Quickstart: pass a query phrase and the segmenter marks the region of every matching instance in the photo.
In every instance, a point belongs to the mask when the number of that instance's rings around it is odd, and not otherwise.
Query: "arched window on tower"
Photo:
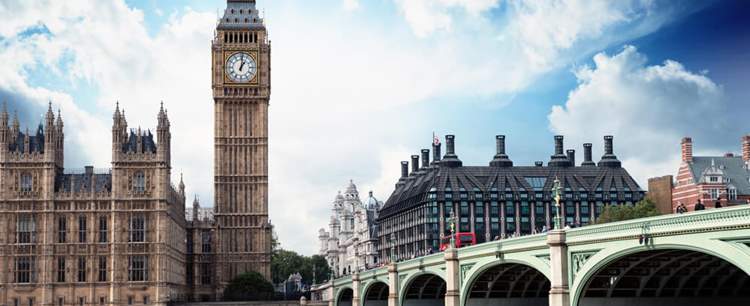
[[[145,191],[145,176],[143,172],[139,171],[135,173],[133,183],[133,190],[136,192],[141,193]]]
[[[30,192],[32,191],[33,183],[33,179],[31,174],[29,173],[23,173],[22,175],[21,173],[20,187],[20,191],[23,192]]]

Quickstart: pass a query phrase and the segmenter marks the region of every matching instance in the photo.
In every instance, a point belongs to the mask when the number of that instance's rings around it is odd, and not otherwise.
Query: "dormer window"
[[[717,176],[710,176],[709,178],[709,182],[714,183],[718,183],[719,181],[719,177]]]
[[[27,173],[25,173],[21,175],[20,188],[21,192],[31,192],[32,190],[33,184],[33,180],[31,174]]]

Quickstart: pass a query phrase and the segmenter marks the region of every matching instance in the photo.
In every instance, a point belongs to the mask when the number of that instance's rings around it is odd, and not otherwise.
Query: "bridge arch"
[[[498,260],[494,258],[485,260],[477,263],[467,273],[461,287],[461,306],[494,305],[501,301],[503,305],[514,305],[515,301],[519,305],[548,305],[548,295],[550,288],[550,270],[548,265],[539,259],[534,257],[514,259],[516,258]]]
[[[362,306],[386,306],[389,292],[390,288],[389,288],[388,284],[383,281],[377,280],[372,280],[366,284],[363,288],[363,293],[361,297],[361,302]]]
[[[344,286],[337,289],[335,295],[335,301],[334,306],[350,306],[352,305],[353,295],[353,291],[352,287],[348,286]]]
[[[683,237],[681,241],[675,241],[670,238],[662,238],[662,243],[646,246],[633,244],[602,250],[588,260],[575,275],[575,279],[571,289],[571,306],[602,305],[604,300],[609,306],[630,305],[657,305],[664,306],[679,305],[684,306],[721,304],[725,306],[738,305],[747,305],[750,301],[750,255],[729,243],[716,240],[705,239],[693,240]]]
[[[444,305],[446,289],[446,280],[442,274],[429,271],[420,271],[409,275],[404,279],[402,287],[399,293],[400,306],[435,305],[435,306]]]

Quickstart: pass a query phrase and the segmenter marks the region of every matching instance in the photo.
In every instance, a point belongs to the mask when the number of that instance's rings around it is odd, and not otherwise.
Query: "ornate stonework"
[[[97,170],[90,166],[80,170],[64,169],[63,122],[59,112],[56,119],[50,106],[44,124],[40,124],[34,134],[21,130],[18,118],[9,126],[7,110],[0,112],[0,305],[112,305],[145,304],[165,305],[170,301],[185,300],[185,206],[184,183],[175,188],[170,182],[171,172],[170,124],[164,107],[159,111],[155,140],[152,131],[129,129],[124,114],[118,107],[113,115],[112,138],[112,169]]]
[[[356,185],[351,181],[343,194],[339,193],[333,201],[333,210],[328,231],[322,228],[318,231],[321,245],[319,254],[325,257],[333,271],[338,275],[343,275],[365,270],[375,267],[381,263],[377,250],[377,227],[375,222],[378,215],[378,211],[383,204],[374,197],[371,191],[367,199],[361,202]]]
[[[216,279],[221,288],[239,274],[249,271],[257,271],[270,280],[271,227],[268,221],[268,110],[271,86],[270,81],[270,58],[271,48],[264,22],[255,6],[255,0],[228,0],[224,14],[217,26],[212,46],[212,86],[215,109],[215,146],[214,177],[216,237]]]

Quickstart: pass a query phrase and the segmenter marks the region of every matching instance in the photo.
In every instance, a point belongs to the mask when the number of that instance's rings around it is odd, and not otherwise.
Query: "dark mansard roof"
[[[521,193],[527,193],[530,200],[535,199],[536,193],[542,193],[544,201],[551,201],[552,187],[556,178],[560,180],[563,191],[578,194],[586,192],[592,200],[597,192],[601,192],[605,202],[608,198],[611,191],[617,191],[617,201],[625,201],[625,192],[632,192],[632,198],[628,201],[636,201],[642,198],[643,192],[638,184],[620,164],[613,154],[605,154],[603,160],[608,162],[595,165],[589,160],[585,160],[583,166],[572,166],[572,162],[563,163],[554,155],[548,166],[541,166],[539,162],[536,166],[512,166],[512,162],[497,163],[494,159],[489,166],[464,166],[454,153],[447,164],[442,160],[427,167],[423,167],[400,179],[394,191],[379,212],[379,219],[387,218],[420,205],[427,200],[428,193],[435,191],[438,201],[443,201],[446,193],[452,193],[455,200],[460,202],[460,194],[465,192],[469,200],[474,199],[476,192],[482,192],[484,199],[489,199],[491,192],[497,192],[500,197],[510,192],[514,199],[520,199]],[[504,144],[502,150],[500,155],[504,155]],[[611,137],[609,143],[611,147]]]
[[[123,145],[122,151],[126,153],[144,153],[148,152],[155,153],[157,152],[157,146],[152,133],[151,134],[150,130],[140,136],[132,130],[131,129],[128,140]],[[137,142],[139,137],[141,138],[142,144],[141,151],[138,151],[138,146]]]
[[[29,135],[29,142],[30,152],[44,153],[44,144],[45,142],[43,126],[44,125],[40,124],[37,129],[36,135]],[[7,146],[10,152],[30,153],[25,151],[25,140],[26,134],[19,131],[16,136],[15,143],[11,143]]]
[[[88,170],[84,173],[74,174],[62,174],[58,175],[55,181],[55,191],[58,192],[83,193],[88,193],[92,192],[94,193],[111,192],[112,180],[111,173],[101,174],[95,174]]]
[[[256,0],[228,0],[226,9],[223,18],[219,21],[218,30],[233,30],[256,29],[264,29],[263,19],[259,16],[259,12],[256,8]]]

